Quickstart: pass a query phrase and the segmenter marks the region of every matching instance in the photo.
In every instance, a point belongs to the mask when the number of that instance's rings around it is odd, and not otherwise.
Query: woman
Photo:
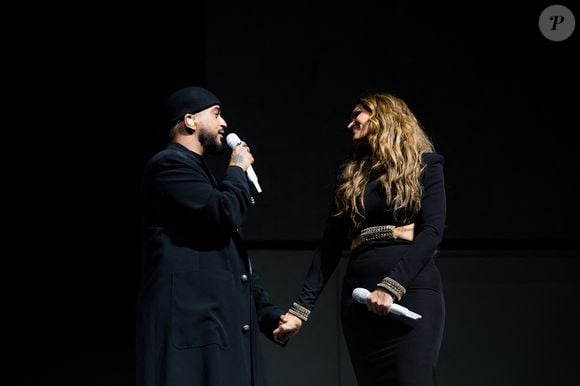
[[[434,152],[433,145],[404,101],[390,94],[370,94],[359,99],[353,110],[348,128],[352,131],[354,149],[352,157],[342,165],[334,200],[321,243],[314,256],[299,298],[282,318],[279,326],[274,332],[276,339],[283,341],[298,331],[311,312],[317,299],[340,260],[344,240],[350,236],[352,240],[349,261],[343,283],[341,314],[343,331],[359,386],[384,385],[411,385],[426,386],[435,384],[435,369],[444,327],[444,303],[440,275],[433,258],[443,234],[446,209],[443,168],[444,158]],[[389,313],[394,301],[421,315],[419,320]],[[371,290],[366,306],[353,301],[352,292],[357,286]]]

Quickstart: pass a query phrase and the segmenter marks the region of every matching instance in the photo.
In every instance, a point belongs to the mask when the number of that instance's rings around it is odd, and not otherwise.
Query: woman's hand
[[[393,303],[393,298],[390,293],[385,290],[381,289],[376,289],[370,293],[367,299],[367,307],[369,311],[379,315],[387,315],[390,311],[390,309]]]

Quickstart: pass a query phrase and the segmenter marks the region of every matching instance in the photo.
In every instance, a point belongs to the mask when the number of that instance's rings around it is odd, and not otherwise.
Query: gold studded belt
[[[394,240],[393,230],[395,229],[395,225],[377,225],[379,226],[374,226],[363,228],[357,236],[352,240],[351,245],[351,251],[355,249],[359,245],[362,243],[373,241]]]

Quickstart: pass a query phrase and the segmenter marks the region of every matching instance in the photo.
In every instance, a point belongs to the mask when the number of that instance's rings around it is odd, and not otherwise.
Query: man
[[[145,230],[143,249],[144,267],[137,305],[137,385],[142,386],[265,386],[264,367],[260,351],[258,329],[270,339],[282,312],[270,302],[268,295],[259,284],[238,231],[249,207],[253,201],[245,172],[254,161],[250,151],[244,142],[234,148],[222,183],[217,183],[202,158],[209,153],[220,153],[224,148],[224,136],[227,125],[221,114],[221,103],[213,93],[201,87],[188,87],[172,93],[167,102],[168,118],[172,125],[169,144],[149,161],[144,170],[142,186],[142,218]]]

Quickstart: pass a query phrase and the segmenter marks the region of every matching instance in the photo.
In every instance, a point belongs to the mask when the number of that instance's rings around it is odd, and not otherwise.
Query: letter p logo
[[[542,34],[548,39],[552,41],[561,41],[566,39],[573,33],[575,26],[575,18],[572,12],[567,7],[560,5],[552,5],[543,10],[539,18],[539,28]]]

